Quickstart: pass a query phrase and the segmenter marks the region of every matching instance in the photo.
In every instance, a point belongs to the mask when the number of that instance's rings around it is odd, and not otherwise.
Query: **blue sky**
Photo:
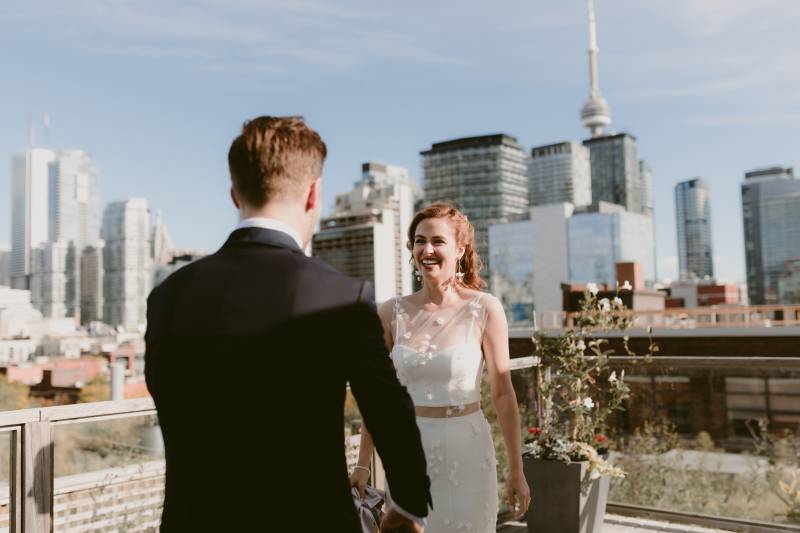
[[[375,160],[408,167],[415,176],[421,176],[419,151],[448,138],[498,132],[514,134],[525,147],[586,136],[577,114],[588,93],[584,0],[510,0],[500,4],[468,0],[427,2],[267,0],[75,0],[71,1],[7,0],[0,5],[0,161],[0,243],[10,242],[10,158],[26,144],[28,115],[40,124],[43,112],[51,115],[50,146],[86,149],[99,164],[102,203],[132,196],[146,196],[154,210],[160,209],[175,243],[182,247],[216,250],[236,220],[228,200],[227,147],[245,119],[261,114],[301,114],[324,136],[330,153],[324,176],[326,212],[336,193],[346,191],[359,176],[361,161]],[[597,0],[601,89],[612,106],[613,128],[638,137],[640,153],[653,166],[660,276],[677,275],[673,189],[675,182],[701,175],[711,186],[716,272],[721,279],[736,281],[745,277],[739,187],[745,170],[773,164],[800,164],[800,2],[794,0]]]

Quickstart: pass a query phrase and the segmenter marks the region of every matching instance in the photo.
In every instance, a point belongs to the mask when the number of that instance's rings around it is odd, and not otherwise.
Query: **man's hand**
[[[391,507],[385,515],[380,526],[380,533],[423,533],[424,527],[403,516]]]

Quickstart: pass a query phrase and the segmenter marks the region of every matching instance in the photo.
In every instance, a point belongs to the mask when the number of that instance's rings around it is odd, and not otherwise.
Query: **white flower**
[[[583,406],[587,409],[592,409],[595,405],[593,401],[590,397],[588,397],[583,400]]]
[[[587,289],[591,294],[596,296],[599,291],[599,289],[596,283],[588,283],[587,285]]]
[[[576,345],[576,349],[581,352],[585,351],[586,347],[585,343],[583,340],[579,340],[577,344]]]
[[[616,296],[613,300],[614,305],[617,306],[621,307],[623,304],[623,302],[621,298],[617,297]]]
[[[632,287],[628,280],[625,280],[620,290],[628,290],[628,291],[632,290]]]
[[[609,311],[611,308],[611,304],[609,299],[608,298],[604,298],[598,301],[601,310],[604,311]]]
[[[616,371],[612,371],[612,372],[608,379],[609,383],[614,383],[618,381],[616,373]]]

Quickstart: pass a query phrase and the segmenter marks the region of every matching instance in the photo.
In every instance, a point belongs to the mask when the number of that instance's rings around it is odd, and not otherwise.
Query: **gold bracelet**
[[[354,471],[358,469],[361,469],[367,471],[368,474],[371,474],[370,468],[357,465],[353,467],[353,469]]]

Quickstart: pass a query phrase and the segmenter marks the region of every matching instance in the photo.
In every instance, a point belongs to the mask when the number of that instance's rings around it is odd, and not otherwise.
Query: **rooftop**
[[[460,138],[436,143],[432,145],[431,149],[421,152],[421,155],[425,155],[447,151],[489,146],[501,145],[505,145],[521,149],[516,137],[501,133],[495,134]]]

